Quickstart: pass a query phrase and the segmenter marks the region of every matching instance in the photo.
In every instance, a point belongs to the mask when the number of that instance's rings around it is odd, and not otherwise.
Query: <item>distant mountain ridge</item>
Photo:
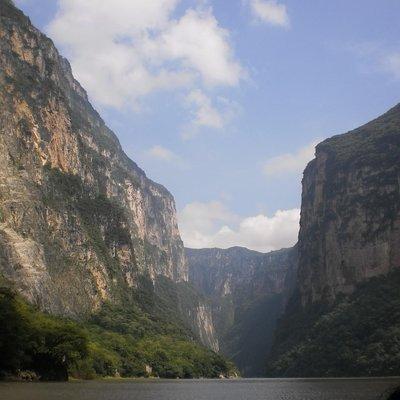
[[[304,172],[299,240],[295,248],[264,254],[237,247],[225,250],[218,249],[186,250],[189,266],[189,279],[203,294],[211,299],[216,332],[223,352],[234,360],[245,375],[253,376],[265,373],[276,377],[400,375],[400,286],[399,282],[400,260],[400,133],[400,104],[378,118],[348,133],[330,138],[317,145],[315,159],[310,162]]]
[[[245,376],[263,376],[265,372],[265,363],[271,345],[276,323],[283,311],[286,303],[291,294],[297,269],[297,248],[285,249],[268,253],[262,253],[239,247],[234,247],[227,249],[185,249],[189,271],[189,281],[211,302],[216,335],[217,335],[222,353],[231,358]]]

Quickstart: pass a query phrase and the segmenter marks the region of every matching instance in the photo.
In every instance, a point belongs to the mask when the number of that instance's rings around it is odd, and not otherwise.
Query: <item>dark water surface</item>
[[[227,380],[190,380],[174,381],[156,380],[152,381],[146,380],[95,381],[60,383],[0,383],[0,400],[7,400],[167,400],[308,400],[369,400],[382,399],[382,394],[390,388],[399,383],[400,379],[378,378],[376,379],[249,379]]]

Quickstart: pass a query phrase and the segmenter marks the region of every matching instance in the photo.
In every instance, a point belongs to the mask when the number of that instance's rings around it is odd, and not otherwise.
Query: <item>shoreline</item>
[[[5,383],[51,383],[57,384],[62,383],[75,383],[98,382],[110,383],[127,382],[177,382],[177,381],[184,382],[192,382],[213,381],[217,382],[236,381],[302,381],[306,382],[319,381],[359,381],[380,380],[397,381],[400,386],[400,376],[375,376],[373,377],[314,377],[299,378],[301,377],[288,378],[284,377],[280,378],[256,377],[219,378],[181,378],[173,379],[153,377],[101,377],[90,379],[83,379],[71,378],[67,381],[50,381],[30,380],[26,380],[15,378],[0,379],[0,384]]]

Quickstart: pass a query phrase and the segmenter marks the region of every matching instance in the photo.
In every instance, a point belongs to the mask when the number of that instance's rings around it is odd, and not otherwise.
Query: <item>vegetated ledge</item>
[[[233,364],[226,361],[223,357],[187,338],[183,335],[173,335],[167,330],[175,328],[159,326],[142,314],[138,322],[134,309],[130,318],[118,319],[114,306],[106,305],[96,317],[89,321],[79,322],[49,315],[37,310],[11,289],[0,285],[0,364],[0,380],[25,380],[66,381],[70,378],[83,379],[91,379],[107,377],[122,378],[209,378],[236,377],[237,373]],[[106,324],[111,328],[105,329]]]
[[[352,295],[339,295],[334,304],[317,304],[302,311],[290,314],[290,309],[286,318],[277,331],[274,351],[267,367],[267,374],[271,377],[371,377],[398,376],[400,372],[400,298],[399,294],[400,280],[400,269],[396,269],[388,274],[371,278],[367,281],[358,285]]]

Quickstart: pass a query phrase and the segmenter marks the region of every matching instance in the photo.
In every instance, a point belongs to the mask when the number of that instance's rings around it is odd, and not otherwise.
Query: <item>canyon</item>
[[[224,358],[214,359],[215,365],[231,358],[244,376],[308,376],[399,375],[400,301],[399,297],[400,235],[400,104],[359,129],[325,140],[317,146],[315,157],[304,170],[299,241],[293,248],[264,253],[237,247],[226,249],[185,249],[179,233],[174,199],[167,189],[151,180],[124,152],[117,138],[89,102],[86,92],[74,78],[68,61],[60,55],[51,40],[34,27],[28,18],[8,0],[0,0],[0,281],[42,313],[82,323],[97,321],[101,327],[109,329],[118,318],[118,333],[134,333],[143,340],[142,324],[156,336],[168,336],[167,344],[181,339],[184,343],[195,343],[214,357],[218,351]],[[171,372],[168,365],[167,377],[193,377],[181,365]],[[218,377],[221,371],[215,368],[208,376]],[[142,361],[140,368],[150,371],[151,367]]]
[[[282,314],[294,287],[297,269],[297,248],[285,249],[268,253],[262,253],[238,247],[227,249],[186,249],[189,272],[189,280],[200,293],[210,301],[215,333],[218,340],[222,354],[233,360],[244,376],[263,376],[265,372],[265,363],[271,347],[274,333],[278,319]]]

